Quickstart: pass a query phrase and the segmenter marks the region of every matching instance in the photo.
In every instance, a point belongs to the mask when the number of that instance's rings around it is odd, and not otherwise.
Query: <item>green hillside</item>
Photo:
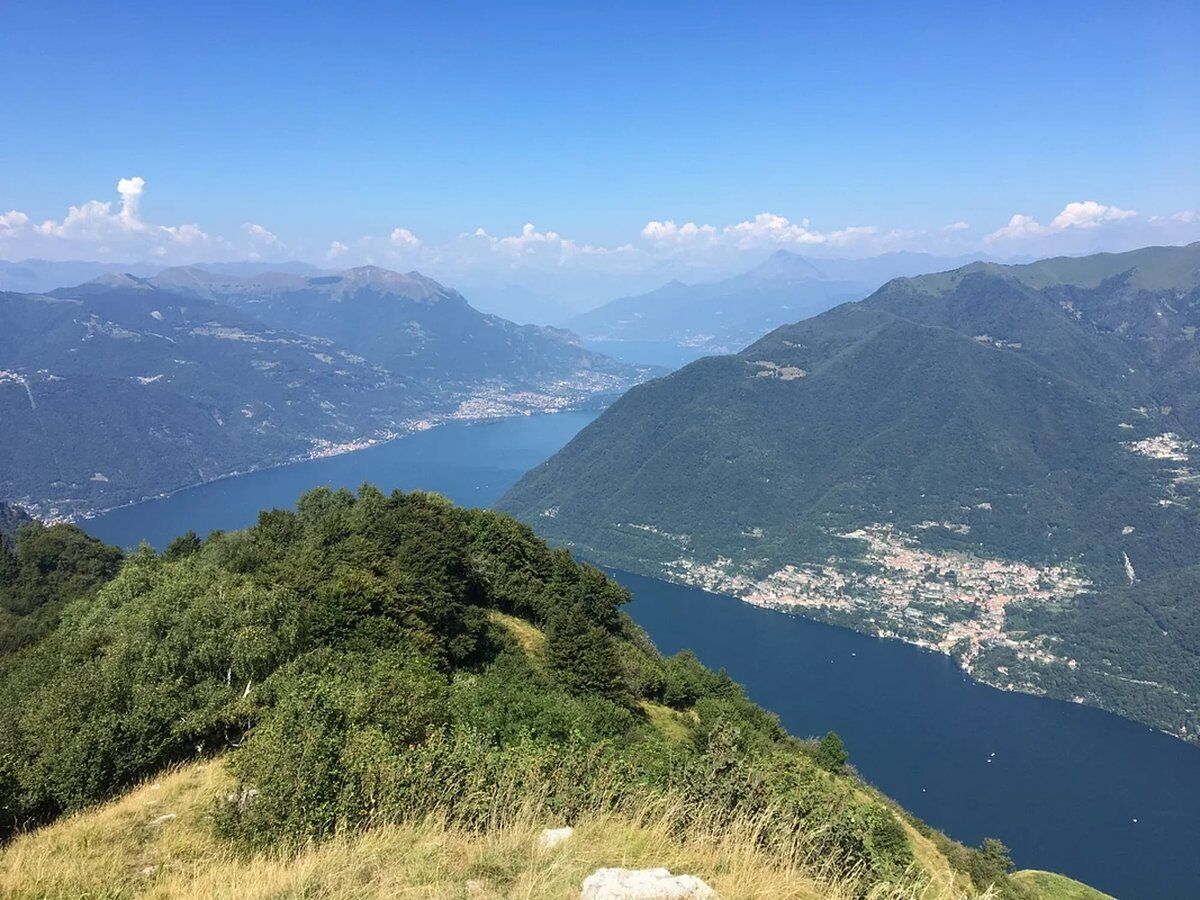
[[[1199,545],[1200,365],[1194,334],[1200,326],[1200,249],[1200,244],[1009,267],[978,263],[951,272],[891,282],[868,299],[774,331],[737,355],[700,360],[675,374],[632,390],[547,463],[527,474],[500,506],[594,560],[729,592],[758,602],[930,646],[955,655],[976,676],[1001,686],[1087,701],[1193,739],[1200,729],[1200,610],[1195,550]]]
[[[571,851],[577,867],[662,853],[743,897],[736,877],[757,866],[758,875],[741,886],[775,884],[777,896],[898,897],[1035,896],[1007,877],[1008,855],[996,841],[972,851],[930,830],[853,776],[836,735],[812,743],[791,737],[722,673],[707,671],[689,653],[663,659],[620,608],[627,593],[600,572],[544,545],[525,527],[498,513],[459,509],[433,494],[382,494],[367,486],[356,494],[318,490],[301,497],[295,512],[266,511],[249,531],[178,538],[161,556],[145,547],[124,560],[68,526],[22,530],[12,561],[0,567],[10,630],[55,603],[54,621],[0,656],[0,834],[14,840],[0,856],[0,888],[8,897],[164,891],[205,895],[191,879],[224,877],[284,889],[279,862],[323,896],[351,896],[322,865],[352,865],[361,896],[377,896],[370,854],[388,846],[394,888],[425,886],[427,896],[461,896],[471,878],[500,891],[536,874],[539,858],[486,856],[486,849],[526,845],[538,826],[574,823],[595,843]],[[130,800],[89,811],[149,778]],[[433,873],[423,867],[436,846],[450,849]],[[562,885],[539,896],[569,896]]]
[[[17,531],[21,526],[31,520],[30,516],[20,507],[0,502],[0,542],[14,540]]]
[[[367,445],[451,417],[476,420],[534,412],[552,412],[606,398],[649,374],[645,368],[626,365],[584,349],[569,333],[512,323],[474,310],[462,296],[425,277],[368,267],[320,277],[273,272],[243,277],[192,268],[169,269],[152,279],[116,274],[47,295],[0,293],[0,418],[19,439],[0,443],[0,498],[19,501],[45,518],[64,518],[110,508],[227,475]]]

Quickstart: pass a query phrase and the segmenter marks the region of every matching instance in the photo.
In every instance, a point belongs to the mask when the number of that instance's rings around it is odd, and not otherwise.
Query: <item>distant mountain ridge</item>
[[[940,648],[991,684],[1093,702],[1194,740],[1200,738],[1200,571],[1195,554],[1200,532],[1200,244],[1005,266],[978,262],[950,272],[892,281],[867,299],[776,330],[737,355],[701,360],[667,377],[633,389],[547,463],[527,474],[499,505],[597,560],[644,573],[663,575],[859,628]]]
[[[49,518],[106,508],[250,468],[351,449],[450,418],[480,419],[569,408],[619,391],[650,373],[586,350],[569,333],[518,325],[477,312],[458,294],[416,273],[403,275],[374,267],[318,276],[276,271],[247,276],[191,268],[168,270],[151,278],[111,272],[87,283],[42,294],[0,293],[0,415],[17,438],[0,447],[0,497],[19,500]]]
[[[899,253],[864,259],[812,260],[781,248],[753,269],[712,283],[685,284],[676,280],[646,294],[622,298],[575,317],[567,324],[590,341],[653,341],[697,348],[709,353],[736,352],[774,328],[818,314],[842,302],[860,299],[889,279],[900,275],[919,274],[970,260],[954,261],[925,254]]]
[[[0,259],[0,291],[31,293],[44,293],[58,288],[73,286],[109,274],[132,274],[142,277],[150,277],[164,270],[162,263],[151,261],[117,263],[81,260],[68,260],[62,261],[35,259],[12,261]],[[300,274],[320,274],[322,270],[310,264],[294,260],[286,262],[269,262],[257,260],[202,263],[195,266],[216,273],[249,275],[273,271],[282,271]]]
[[[462,295],[417,272],[402,274],[371,265],[317,276],[270,273],[247,277],[226,276],[195,268],[168,269],[151,279],[154,284],[181,292],[227,302],[265,322],[299,332],[325,336],[391,369],[468,381],[501,378],[532,385],[560,376],[565,369],[596,372],[618,371],[620,367],[600,355],[584,349],[573,335],[563,330],[514,323],[475,310]]]
[[[619,299],[572,319],[568,325],[587,339],[609,341],[619,340],[658,341],[700,348],[713,353],[735,350],[782,323],[816,314],[838,303],[865,295],[867,286],[853,281],[827,280],[818,268],[798,255],[780,249],[755,269],[714,283],[689,285],[675,280],[647,294]]]

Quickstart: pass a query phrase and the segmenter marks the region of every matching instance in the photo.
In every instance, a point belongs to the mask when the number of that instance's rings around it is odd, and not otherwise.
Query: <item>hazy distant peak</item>
[[[822,279],[826,276],[822,271],[805,258],[786,249],[778,249],[758,266],[750,270],[747,274],[764,277],[775,278],[809,278]]]
[[[129,273],[109,273],[98,276],[85,284],[110,288],[121,288],[147,290],[153,290],[154,286],[149,280]]]
[[[367,288],[383,293],[395,294],[412,301],[435,301],[457,295],[454,291],[416,271],[402,273],[372,265],[346,269],[333,275],[308,279],[308,284],[315,287],[327,286],[331,293],[336,294]]]

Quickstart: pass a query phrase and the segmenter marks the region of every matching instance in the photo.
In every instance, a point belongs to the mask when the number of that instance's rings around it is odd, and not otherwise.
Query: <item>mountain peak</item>
[[[117,288],[134,288],[150,290],[154,287],[149,280],[129,273],[112,273],[99,276],[86,283],[102,286]]]
[[[309,284],[329,284],[335,292],[369,287],[378,291],[399,294],[407,299],[421,301],[435,301],[453,293],[450,289],[416,271],[403,273],[373,265],[367,265],[344,270],[334,276],[309,279]]]
[[[772,253],[768,258],[748,273],[757,276],[775,278],[787,278],[824,279],[824,273],[804,257],[786,249],[781,248]]]

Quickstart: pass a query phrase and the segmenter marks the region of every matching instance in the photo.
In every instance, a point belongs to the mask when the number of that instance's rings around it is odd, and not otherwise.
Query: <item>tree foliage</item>
[[[172,763],[211,753],[228,753],[240,787],[214,803],[218,830],[232,841],[259,846],[294,845],[344,829],[438,815],[471,827],[486,827],[535,807],[564,822],[595,810],[635,807],[657,797],[707,825],[757,820],[763,846],[786,851],[800,833],[816,836],[830,864],[877,879],[902,877],[913,855],[893,807],[841,771],[845,761],[828,736],[819,748],[792,738],[723,673],[709,672],[689,653],[663,659],[620,609],[628,594],[602,573],[542,544],[528,529],[497,513],[460,509],[430,493],[384,494],[366,485],[356,493],[318,489],[301,498],[294,511],[265,511],[247,531],[183,537],[160,555],[145,547],[118,564],[114,552],[66,532],[52,538],[32,530],[17,570],[42,559],[44,576],[81,590],[102,571],[111,577],[67,602],[47,634],[4,658],[0,670],[0,827],[5,833],[95,803]],[[686,737],[662,732],[644,710],[649,703],[672,707]],[[545,636],[532,646],[507,625],[513,615]],[[64,546],[84,560],[65,575]]]

